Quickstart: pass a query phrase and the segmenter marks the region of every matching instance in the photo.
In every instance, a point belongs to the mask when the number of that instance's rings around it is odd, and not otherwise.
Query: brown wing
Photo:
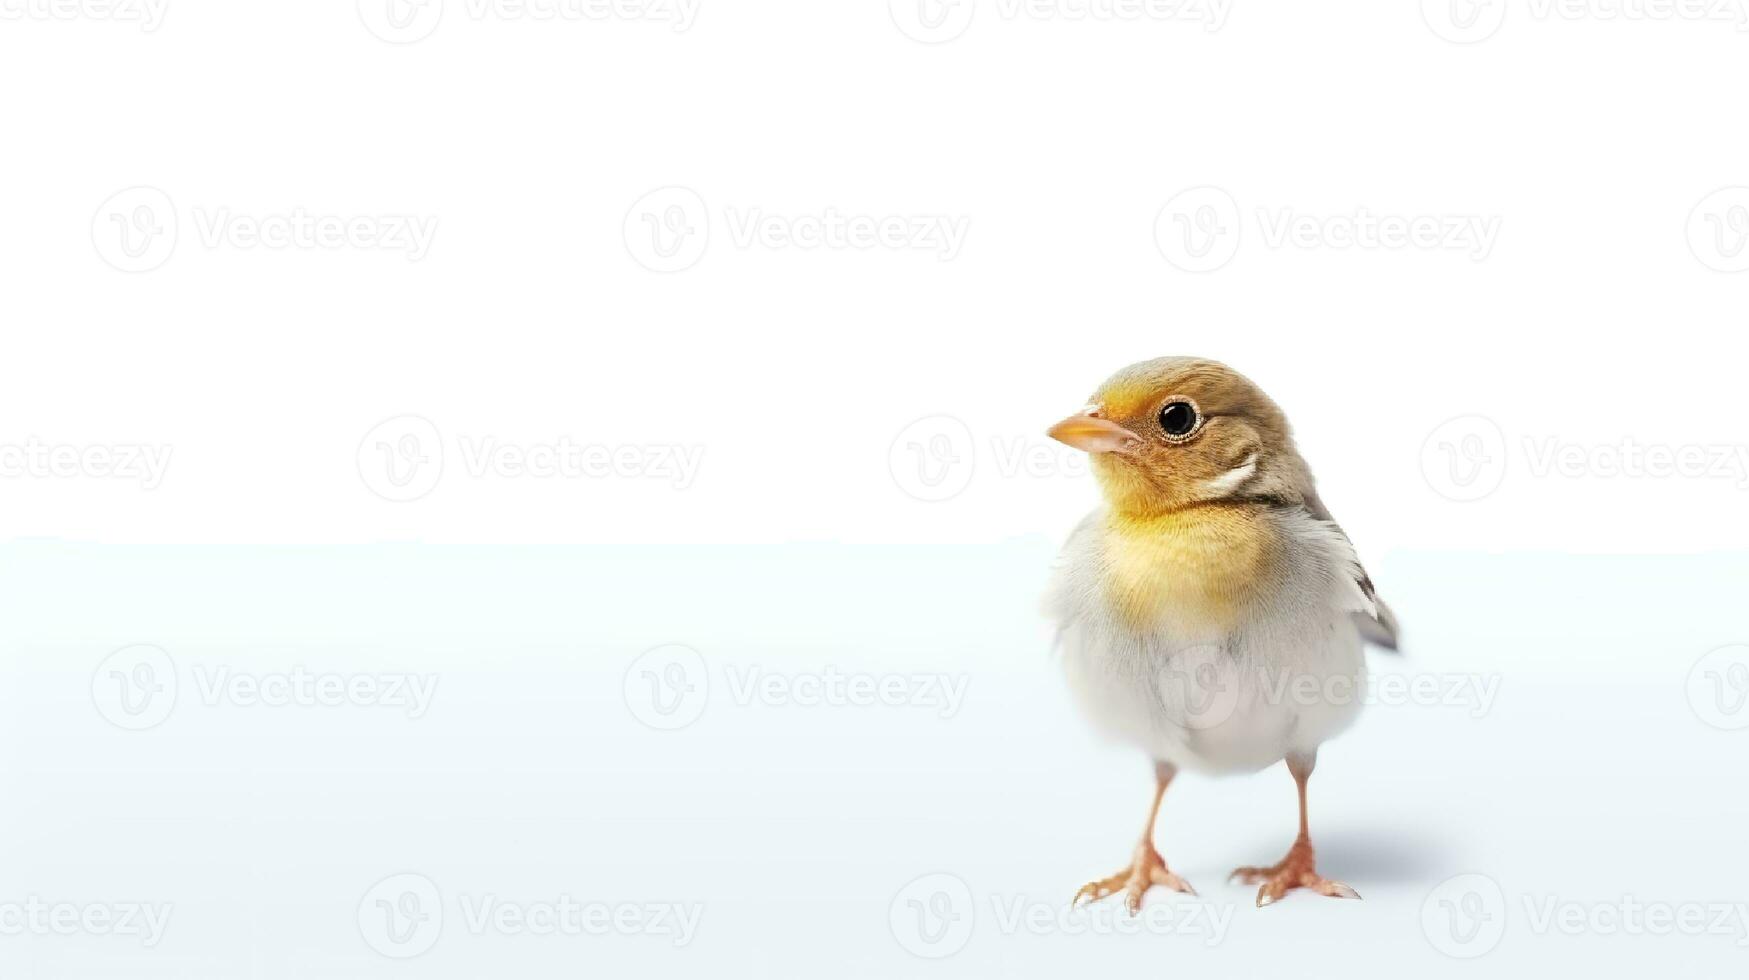
[[[1399,627],[1395,615],[1378,595],[1370,577],[1356,559],[1357,585],[1373,605],[1377,615],[1358,612],[1352,614],[1364,640],[1380,647],[1394,652],[1399,650]],[[1328,523],[1346,538],[1346,534],[1314,491],[1306,495],[1305,508],[1315,518]]]

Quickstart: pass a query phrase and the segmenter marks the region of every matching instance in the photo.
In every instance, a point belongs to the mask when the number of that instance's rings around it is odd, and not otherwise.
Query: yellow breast
[[[1199,506],[1143,518],[1111,515],[1106,531],[1105,592],[1109,602],[1127,625],[1139,631],[1167,629],[1178,636],[1214,639],[1234,625],[1244,601],[1267,577],[1279,551],[1272,526],[1258,508],[1239,506]]]

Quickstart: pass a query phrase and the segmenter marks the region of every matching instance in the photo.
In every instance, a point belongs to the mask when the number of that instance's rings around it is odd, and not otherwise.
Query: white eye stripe
[[[1220,476],[1207,482],[1205,486],[1215,497],[1227,494],[1241,486],[1255,474],[1259,455],[1254,451],[1241,463]]]

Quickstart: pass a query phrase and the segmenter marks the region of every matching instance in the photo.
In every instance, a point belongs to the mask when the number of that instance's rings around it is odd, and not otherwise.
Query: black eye
[[[1187,436],[1193,432],[1198,425],[1199,417],[1196,408],[1190,403],[1183,401],[1174,401],[1165,405],[1160,411],[1159,420],[1162,428],[1169,437],[1179,438]]]

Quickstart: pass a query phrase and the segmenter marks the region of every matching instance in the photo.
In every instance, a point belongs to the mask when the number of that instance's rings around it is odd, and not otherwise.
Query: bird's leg
[[[1089,882],[1078,891],[1071,904],[1078,904],[1084,900],[1096,901],[1121,891],[1126,893],[1126,905],[1132,916],[1139,912],[1144,894],[1152,885],[1162,885],[1176,891],[1194,896],[1196,892],[1185,880],[1170,871],[1152,843],[1153,829],[1165,790],[1176,773],[1176,769],[1168,763],[1156,763],[1156,790],[1142,836],[1130,865],[1109,877]]]
[[[1299,801],[1299,834],[1287,855],[1280,863],[1270,867],[1242,867],[1235,870],[1229,880],[1237,880],[1247,885],[1262,883],[1256,899],[1259,908],[1271,904],[1294,888],[1306,888],[1324,896],[1359,899],[1359,894],[1345,884],[1322,877],[1315,872],[1314,852],[1309,836],[1307,810],[1307,783],[1316,761],[1316,752],[1306,756],[1287,756],[1288,767],[1297,784]]]

